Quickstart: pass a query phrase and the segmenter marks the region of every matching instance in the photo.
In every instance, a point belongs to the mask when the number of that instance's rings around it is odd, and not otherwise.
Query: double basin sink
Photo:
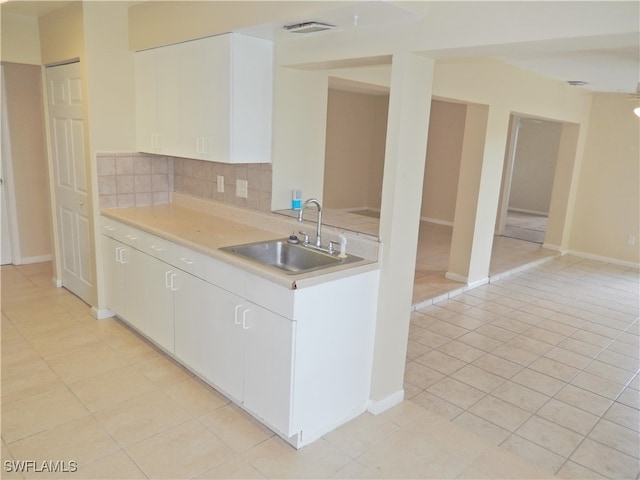
[[[225,247],[220,250],[246,258],[265,266],[269,266],[277,269],[286,274],[300,274],[355,262],[363,259],[353,255],[342,257],[319,250],[301,244],[289,243],[286,239],[282,239]]]

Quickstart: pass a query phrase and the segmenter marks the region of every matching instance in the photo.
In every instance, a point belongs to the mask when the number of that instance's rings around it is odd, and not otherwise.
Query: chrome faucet
[[[321,248],[322,246],[321,234],[322,218],[322,208],[320,203],[316,198],[312,198],[305,201],[298,215],[298,221],[301,222],[303,221],[303,217],[304,209],[310,204],[316,205],[318,211],[317,216],[317,227],[315,247]]]

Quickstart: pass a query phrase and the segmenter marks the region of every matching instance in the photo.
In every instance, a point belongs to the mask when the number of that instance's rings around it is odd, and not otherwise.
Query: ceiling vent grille
[[[328,30],[336,28],[334,25],[327,24],[319,22],[312,21],[308,22],[284,26],[284,29],[292,33],[311,33]]]

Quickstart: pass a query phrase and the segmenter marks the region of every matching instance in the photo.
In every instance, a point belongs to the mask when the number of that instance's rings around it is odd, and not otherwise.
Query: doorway
[[[46,68],[47,95],[53,176],[54,200],[53,213],[55,220],[59,260],[59,274],[62,285],[81,298],[87,303],[91,304],[94,281],[93,258],[87,172],[86,168],[85,129],[81,73],[80,62],[75,62]]]
[[[497,233],[503,236],[540,244],[544,243],[547,227],[551,196],[562,129],[562,123],[546,120],[512,115],[510,121],[511,127],[503,177],[502,198]]]

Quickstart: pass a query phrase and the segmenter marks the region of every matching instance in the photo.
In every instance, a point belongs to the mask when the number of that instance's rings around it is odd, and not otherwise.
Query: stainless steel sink
[[[299,274],[339,265],[352,263],[363,259],[352,255],[342,258],[337,255],[333,255],[299,244],[292,244],[283,239],[252,243],[221,248],[220,250],[244,257],[264,265],[274,267],[287,274]]]

